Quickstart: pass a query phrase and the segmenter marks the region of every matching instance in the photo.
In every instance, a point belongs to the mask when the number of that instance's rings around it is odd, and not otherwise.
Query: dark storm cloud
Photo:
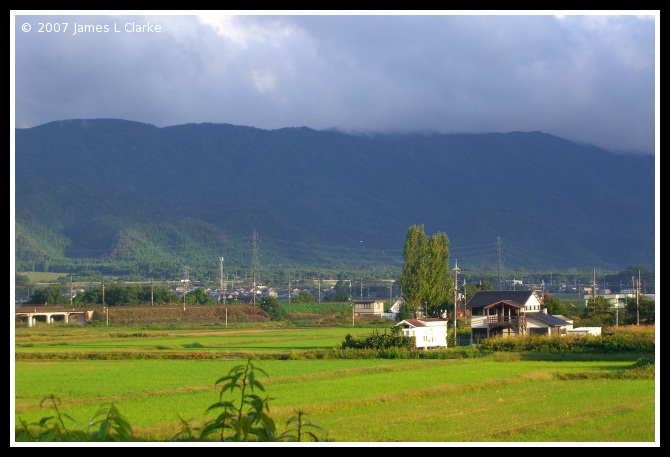
[[[654,18],[627,16],[367,16],[209,16],[116,17],[112,16],[16,16],[16,126],[23,127],[66,118],[109,117],[131,119],[161,126],[190,122],[223,122],[267,128],[305,125],[316,129],[336,128],[348,131],[400,131],[479,132],[540,130],[580,142],[592,143],[608,149],[654,152],[654,41]],[[122,27],[130,23],[161,25],[161,33],[73,33],[74,23]],[[69,22],[67,33],[36,33],[37,22]],[[31,32],[21,32],[23,22],[32,24]]]

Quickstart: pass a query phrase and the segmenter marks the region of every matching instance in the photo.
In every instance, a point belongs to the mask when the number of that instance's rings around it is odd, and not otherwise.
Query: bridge
[[[60,321],[66,323],[78,323],[83,324],[91,320],[94,311],[81,309],[65,309],[62,307],[36,307],[23,306],[15,308],[15,314],[16,318],[27,322],[28,327],[33,327],[36,322],[43,322],[50,324],[56,321]]]

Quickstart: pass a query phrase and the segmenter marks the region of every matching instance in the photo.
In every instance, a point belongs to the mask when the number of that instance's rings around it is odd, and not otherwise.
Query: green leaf
[[[65,413],[61,413],[61,416],[66,418],[71,421],[77,425],[79,425],[77,421],[67,414]]]
[[[249,383],[253,391],[254,387],[254,383],[255,375],[253,370],[249,372],[248,377]]]
[[[225,376],[219,379],[215,382],[215,386],[224,381],[229,379],[233,379],[237,380],[239,377],[240,376],[235,377],[237,376],[227,375],[229,376]]]
[[[60,403],[60,399],[56,397],[52,394],[49,395],[42,398],[39,404],[40,407],[42,407],[43,403],[48,399],[52,400],[52,402],[55,406],[56,403]]]
[[[220,408],[230,408],[234,407],[232,403],[227,401],[220,401],[209,406],[205,412],[206,413],[212,410]]]
[[[40,427],[44,427],[46,423],[50,420],[55,418],[57,416],[50,416],[46,417],[43,417],[38,423],[38,424]]]

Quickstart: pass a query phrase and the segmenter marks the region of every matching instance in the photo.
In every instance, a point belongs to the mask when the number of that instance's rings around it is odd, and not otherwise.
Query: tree
[[[292,299],[293,304],[294,303],[315,303],[316,301],[315,297],[309,292],[307,291],[301,291],[298,296]]]
[[[557,314],[567,316],[569,313],[567,306],[561,301],[547,293],[544,293],[544,304],[547,309],[547,313],[553,315]]]
[[[345,302],[349,301],[349,295],[347,291],[343,288],[336,288],[334,292],[330,294],[325,297],[324,301],[329,302]]]
[[[29,298],[28,304],[65,304],[70,302],[60,291],[59,287],[55,286],[52,286],[47,288],[39,290]]]
[[[215,299],[208,294],[206,292],[203,288],[198,288],[192,291],[191,291],[186,294],[185,300],[187,304],[197,305],[214,304],[218,303]]]
[[[448,262],[449,262],[449,241],[445,232],[438,232],[430,238],[427,256],[426,287],[426,294],[425,301],[427,314],[436,317],[439,310],[451,297],[453,289],[453,280],[450,274]]]
[[[278,301],[275,297],[263,297],[259,303],[260,308],[270,316],[271,320],[282,320],[286,318],[286,312],[281,306]]]
[[[588,326],[590,325],[595,326],[600,326],[613,323],[612,308],[609,300],[600,295],[588,300],[588,304],[583,311],[583,320],[579,325]]]
[[[439,232],[431,237],[426,236],[423,225],[412,225],[408,230],[407,236],[403,252],[405,263],[402,270],[400,280],[406,304],[416,317],[418,308],[423,306],[427,314],[433,314],[449,300],[453,286],[453,280],[450,275],[448,266],[449,254],[448,247],[449,241],[445,233]]]
[[[16,273],[15,278],[15,294],[18,301],[24,298],[28,299],[29,291],[33,287],[28,276],[26,275]]]
[[[655,302],[644,295],[640,293],[639,298],[639,309],[640,323],[649,324],[653,324],[655,321]],[[638,302],[637,298],[635,296],[626,298],[626,322],[630,324],[637,324],[637,310]]]

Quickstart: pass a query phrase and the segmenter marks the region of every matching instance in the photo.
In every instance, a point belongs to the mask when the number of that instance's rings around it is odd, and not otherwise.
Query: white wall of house
[[[486,328],[488,325],[487,316],[471,316],[471,327],[474,328]]]
[[[415,337],[415,347],[423,349],[437,347],[447,347],[446,337],[447,335],[447,329],[446,325],[437,325],[435,326],[418,327],[407,329],[403,329],[403,336],[411,336]]]
[[[530,312],[537,312],[541,310],[541,306],[540,302],[535,295],[533,293],[525,304],[525,310],[527,313]]]

